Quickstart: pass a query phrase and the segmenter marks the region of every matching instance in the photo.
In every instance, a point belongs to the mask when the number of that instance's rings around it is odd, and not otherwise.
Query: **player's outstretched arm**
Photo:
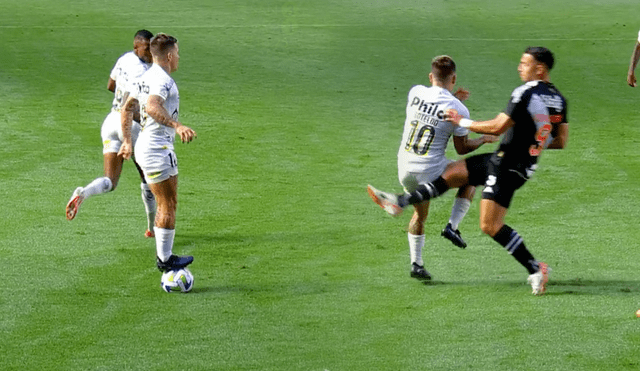
[[[486,121],[473,121],[465,118],[454,109],[448,109],[445,113],[445,119],[455,125],[465,127],[474,132],[482,134],[500,135],[514,125],[513,119],[504,113],[498,114],[494,119]]]
[[[119,151],[118,155],[123,157],[126,160],[130,159],[133,153],[132,136],[131,132],[132,122],[134,116],[134,112],[139,110],[139,105],[138,100],[126,94],[125,96],[126,100],[121,110],[121,124],[123,136],[123,142]]]
[[[478,138],[471,139],[467,136],[454,136],[453,141],[456,151],[459,155],[463,155],[471,152],[475,150],[485,144],[497,142],[499,140],[499,136],[485,134]]]
[[[146,107],[147,114],[153,118],[156,122],[169,127],[175,128],[183,143],[189,143],[198,136],[195,131],[188,127],[173,119],[169,113],[166,110],[164,106],[164,100],[161,96],[155,95],[150,95]]]

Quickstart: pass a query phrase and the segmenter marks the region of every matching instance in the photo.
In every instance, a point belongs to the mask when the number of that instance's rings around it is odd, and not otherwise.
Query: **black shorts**
[[[516,190],[520,188],[528,180],[521,173],[514,169],[501,165],[502,159],[494,153],[489,153],[469,157],[465,160],[469,175],[469,184],[474,186],[485,185],[482,194],[482,198],[492,200],[504,207],[508,208]]]

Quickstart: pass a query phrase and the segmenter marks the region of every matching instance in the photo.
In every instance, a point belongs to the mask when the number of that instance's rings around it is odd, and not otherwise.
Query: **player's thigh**
[[[511,202],[516,191],[525,184],[526,179],[516,172],[502,166],[490,164],[482,193],[482,199],[494,200],[497,204],[505,208],[509,208]]]
[[[406,192],[412,192],[416,190],[419,185],[433,182],[441,175],[446,165],[446,162],[438,166],[426,166],[418,171],[414,168],[408,171],[406,166],[399,164],[398,171],[398,178],[400,183]]]
[[[118,152],[122,143],[121,136],[121,131],[120,114],[117,112],[112,112],[104,119],[101,129],[101,135],[103,146],[103,154],[109,153]]]
[[[493,155],[491,152],[486,154],[482,154],[469,157],[464,160],[464,164],[466,168],[468,175],[468,181],[467,183],[474,186],[483,185],[486,181],[489,170],[491,159]]]
[[[174,207],[177,203],[177,197],[178,179],[177,174],[176,176],[172,176],[160,182],[154,183],[149,183],[150,189],[156,198],[159,206],[161,207],[165,205],[169,207]]]

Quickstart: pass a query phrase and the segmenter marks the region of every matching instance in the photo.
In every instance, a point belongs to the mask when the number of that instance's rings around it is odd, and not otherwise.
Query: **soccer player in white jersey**
[[[105,176],[96,179],[86,186],[76,188],[66,207],[66,216],[68,220],[73,220],[77,214],[80,206],[86,199],[92,196],[109,192],[115,190],[121,174],[123,162],[123,158],[117,155],[124,137],[121,128],[121,109],[124,102],[125,91],[129,90],[128,85],[136,78],[142,75],[151,65],[151,56],[149,44],[153,34],[146,30],[139,30],[134,37],[134,50],[123,54],[117,61],[110,74],[107,89],[115,93],[111,111],[102,124],[101,133],[103,144],[104,170]],[[145,237],[154,237],[153,226],[156,209],[155,199],[144,179],[142,172],[136,164],[141,177],[142,198],[147,216],[147,229],[145,233]],[[137,137],[140,127],[139,123],[135,122],[132,128],[133,140]],[[138,115],[136,121],[140,120]]]
[[[449,139],[453,135],[454,147],[459,154],[469,153],[484,144],[497,141],[497,137],[489,136],[482,136],[476,139],[468,139],[468,129],[453,126],[444,120],[445,109],[452,108],[469,115],[468,110],[457,96],[464,100],[469,96],[468,90],[459,89],[452,95],[456,82],[456,66],[451,57],[445,55],[436,57],[432,61],[429,79],[432,86],[416,85],[409,91],[406,109],[406,117],[402,139],[398,153],[398,178],[407,193],[413,191],[421,184],[427,184],[440,176],[450,161],[444,156]],[[422,252],[425,243],[424,226],[428,214],[429,202],[414,204],[414,213],[408,227],[408,237],[411,261],[411,271],[410,276],[419,279],[432,279],[429,273],[424,267]],[[475,188],[471,186],[460,189],[455,200],[450,221],[441,234],[463,249],[467,245],[462,239],[458,230],[458,225],[468,210]]]
[[[178,178],[177,160],[173,144],[176,133],[185,144],[196,138],[196,132],[178,122],[179,104],[179,94],[177,85],[169,75],[178,69],[179,57],[178,41],[173,37],[160,32],[150,41],[150,48],[153,59],[153,66],[136,81],[137,89],[131,92],[122,109],[122,127],[124,134],[124,141],[119,153],[126,159],[131,157],[133,145],[132,141],[131,124],[135,110],[140,110],[142,128],[134,148],[135,156],[157,201],[157,212],[154,229],[156,240],[157,264],[159,270],[164,271],[182,268],[193,262],[193,256],[178,256],[173,254],[172,250],[175,233],[175,219],[177,200]]]
[[[637,41],[635,45],[634,50],[632,54],[628,72],[627,81],[628,85],[632,87],[636,87],[637,83],[635,74],[635,70],[640,59],[640,32],[639,32]]]

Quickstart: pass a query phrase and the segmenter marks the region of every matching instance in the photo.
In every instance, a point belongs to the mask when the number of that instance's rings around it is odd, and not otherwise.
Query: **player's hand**
[[[129,141],[124,141],[122,144],[118,153],[118,157],[119,156],[123,157],[124,160],[129,160],[131,157],[133,152],[132,149],[132,143]]]
[[[636,87],[637,85],[635,74],[632,72],[628,74],[627,81],[628,85],[632,87]]]
[[[498,141],[500,137],[495,135],[484,134],[481,138],[482,138],[483,143],[487,144],[490,143],[494,143]]]
[[[450,122],[455,125],[459,125],[460,121],[463,117],[463,116],[458,113],[457,110],[453,109],[447,109],[445,112],[444,118],[445,120]]]
[[[183,125],[179,125],[176,129],[177,134],[179,135],[182,142],[184,143],[188,143],[190,142],[197,137],[197,135],[195,131],[188,127]]]
[[[464,101],[468,99],[470,95],[470,92],[467,90],[463,88],[458,88],[453,94],[455,97],[461,101]]]

